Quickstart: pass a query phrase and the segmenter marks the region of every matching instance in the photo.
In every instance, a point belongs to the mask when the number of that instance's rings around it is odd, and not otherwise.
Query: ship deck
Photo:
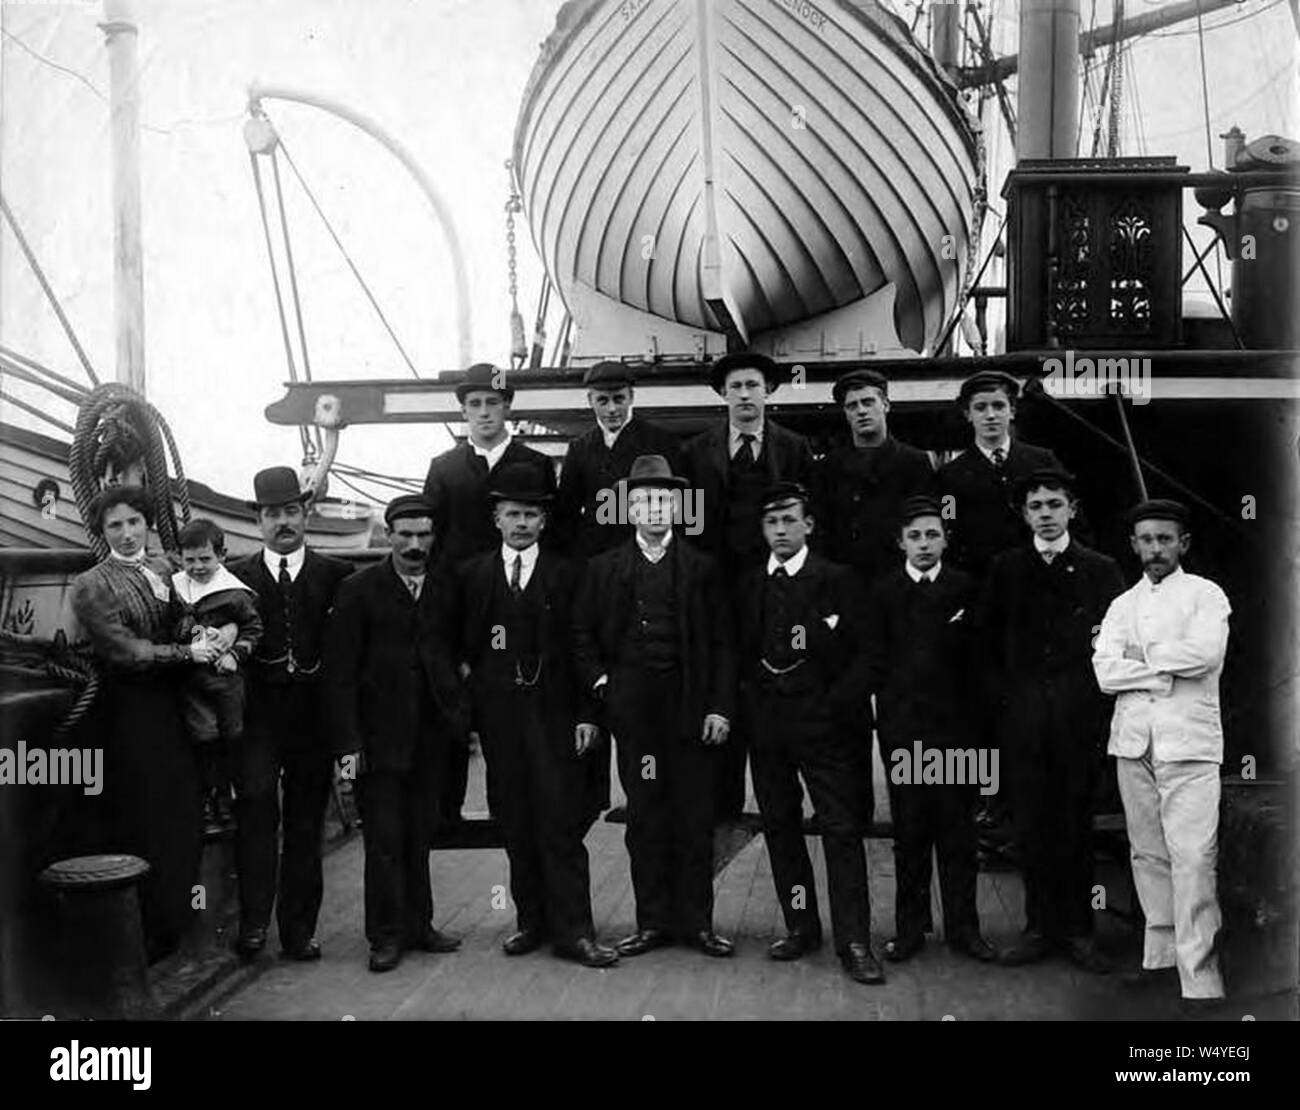
[[[325,957],[316,965],[289,964],[267,957],[239,971],[189,1006],[183,1017],[201,1020],[692,1020],[1167,1020],[1178,1016],[1176,997],[1135,995],[1122,987],[1117,976],[1091,976],[1058,959],[1024,968],[989,967],[952,954],[934,938],[917,958],[904,965],[886,964],[887,984],[873,987],[855,984],[842,973],[829,946],[797,963],[775,963],[766,957],[766,945],[781,929],[763,835],[743,826],[727,826],[717,832],[715,927],[738,944],[735,958],[718,961],[682,948],[662,949],[600,972],[555,959],[544,949],[525,957],[506,958],[499,944],[514,927],[513,910],[493,908],[493,888],[509,880],[503,849],[445,850],[431,855],[436,925],[463,938],[463,948],[453,955],[408,954],[396,971],[381,975],[369,973],[362,924],[363,847],[357,834],[332,849],[325,864],[325,900],[318,931]],[[634,929],[634,905],[622,826],[601,819],[588,834],[594,915],[601,938],[610,942]],[[1097,914],[1098,940],[1117,960],[1137,961],[1141,938],[1132,923],[1127,863],[1099,858],[1097,878],[1110,896],[1111,911]],[[996,943],[1014,940],[1022,923],[1022,883],[1015,872],[985,871],[979,877],[978,900],[984,932]],[[891,840],[868,839],[874,942],[878,952],[892,932],[894,880]],[[1295,1019],[1295,994],[1235,993],[1220,1018]],[[482,762],[474,758],[469,809],[482,799]],[[876,757],[877,818],[888,815],[882,767]],[[820,891],[826,890],[820,841],[809,842]],[[935,922],[942,921],[936,886],[933,892]]]

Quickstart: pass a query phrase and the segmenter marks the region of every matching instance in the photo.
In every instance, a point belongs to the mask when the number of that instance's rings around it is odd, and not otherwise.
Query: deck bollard
[[[139,880],[149,872],[149,864],[136,856],[121,854],[80,856],[52,863],[41,872],[40,882],[54,893],[59,917],[59,962],[70,1001],[76,1008],[76,1016],[100,1019],[136,1019],[157,1017],[157,1007],[149,986],[138,887]]]

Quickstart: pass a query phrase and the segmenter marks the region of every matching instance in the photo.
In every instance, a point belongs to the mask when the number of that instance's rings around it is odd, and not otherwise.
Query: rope
[[[510,193],[505,207],[506,221],[508,288],[511,301],[510,324],[512,368],[519,369],[528,356],[523,320],[518,305],[517,254],[515,222],[515,215],[523,211],[522,200],[515,186],[512,159],[506,159],[505,166],[510,182]]]
[[[174,501],[180,501],[182,524],[190,521],[191,509],[188,489],[178,451],[169,426],[157,409],[129,387],[114,382],[96,387],[80,405],[69,458],[69,471],[78,508],[84,520],[88,517],[90,504],[100,489],[102,477],[110,465],[119,472],[136,463],[143,465],[146,489],[150,495],[159,537],[165,550],[176,550],[178,528]],[[102,536],[90,536],[91,548],[100,559],[108,556],[109,548]],[[177,474],[174,483],[168,474],[168,451]]]
[[[309,356],[295,266],[293,256],[277,155],[277,149],[282,149],[282,144],[277,144],[277,148],[273,148],[269,156],[272,168],[290,286],[300,343],[303,366],[304,380],[310,382],[312,377]]]
[[[97,696],[101,679],[93,658],[89,653],[72,648],[61,630],[52,640],[0,630],[0,641],[5,645],[0,655],[6,665],[50,677],[71,686],[82,686],[75,701],[53,733],[53,739],[59,740],[72,731],[88,711]]]
[[[1125,48],[1120,38],[1122,33],[1124,17],[1124,0],[1116,0],[1114,12],[1114,22],[1116,39],[1112,46],[1111,61],[1113,68],[1108,134],[1107,155],[1110,159],[1119,156],[1123,95],[1123,60]]]

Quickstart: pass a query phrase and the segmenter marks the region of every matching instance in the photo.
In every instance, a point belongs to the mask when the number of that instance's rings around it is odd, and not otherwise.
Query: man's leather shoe
[[[385,943],[372,947],[369,959],[369,969],[373,972],[387,972],[397,967],[401,960],[403,950],[397,943]]]
[[[950,950],[958,954],[964,955],[982,962],[996,962],[999,957],[997,949],[985,938],[977,933],[954,937],[947,942]]]
[[[1052,952],[1052,945],[1048,939],[1040,933],[1029,932],[1016,944],[998,954],[997,962],[1003,966],[1021,966],[1046,959]]]
[[[313,937],[304,944],[282,948],[280,955],[282,959],[304,962],[316,961],[322,959],[322,950],[319,940]]]
[[[771,959],[782,961],[790,961],[799,959],[809,952],[817,950],[822,946],[823,940],[821,935],[796,932],[792,932],[774,941],[769,947],[768,954]]]
[[[264,950],[267,942],[267,930],[263,927],[256,927],[241,931],[234,945],[236,953],[245,960],[252,960]]]
[[[1072,937],[1063,941],[1062,950],[1068,959],[1077,966],[1090,973],[1104,975],[1114,970],[1114,962],[1100,951],[1091,937]]]
[[[670,946],[674,943],[674,939],[668,931],[657,929],[642,929],[618,942],[615,947],[618,955],[628,957],[634,957],[658,948]]]
[[[540,930],[521,929],[510,935],[502,944],[502,949],[507,956],[518,956],[530,953],[538,949],[542,944],[545,938]]]
[[[460,938],[454,937],[432,928],[408,942],[407,947],[412,950],[442,954],[454,952],[460,949],[462,942]]]
[[[710,930],[700,930],[686,938],[686,945],[712,957],[731,957],[734,953],[734,946],[731,941],[714,933]]]
[[[885,958],[891,962],[904,962],[910,959],[921,951],[925,944],[924,934],[912,936],[899,936],[887,942],[884,951]]]
[[[618,963],[618,954],[614,949],[600,944],[591,938],[582,937],[570,943],[555,945],[553,950],[555,955],[561,958],[573,961],[590,968],[608,968]]]
[[[851,978],[858,982],[866,984],[882,984],[886,981],[883,968],[867,943],[852,942],[840,956],[843,966]]]
[[[1159,987],[1167,987],[1172,990],[1178,988],[1180,981],[1176,966],[1153,969],[1140,968],[1126,972],[1120,978],[1121,987],[1133,990],[1144,990]]]

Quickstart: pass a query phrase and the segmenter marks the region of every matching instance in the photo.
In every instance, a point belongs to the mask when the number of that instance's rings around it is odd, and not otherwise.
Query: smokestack
[[[1017,160],[1074,158],[1076,153],[1079,101],[1078,49],[1081,19],[1080,0],[1022,0],[1020,12],[1020,61],[1017,105],[1018,127]]]

